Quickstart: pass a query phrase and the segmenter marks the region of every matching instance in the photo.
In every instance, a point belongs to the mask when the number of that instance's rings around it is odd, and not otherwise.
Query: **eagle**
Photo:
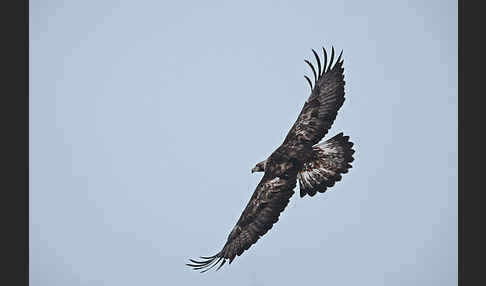
[[[219,264],[216,270],[220,269],[227,261],[231,262],[254,244],[273,227],[288,204],[298,180],[301,198],[307,195],[312,197],[317,193],[323,193],[329,188],[342,179],[342,174],[347,173],[352,166],[354,150],[353,143],[349,141],[349,136],[344,136],[342,132],[324,142],[319,143],[328,132],[336,117],[339,110],[345,99],[342,50],[334,64],[334,46],[331,50],[329,64],[326,49],[322,47],[324,59],[322,66],[318,53],[311,48],[317,63],[317,70],[310,61],[304,60],[311,68],[314,79],[314,85],[308,76],[304,76],[310,86],[310,95],[305,103],[298,117],[280,146],[265,160],[256,164],[251,172],[265,172],[236,224],[229,234],[226,242],[221,250],[216,255],[205,257],[201,255],[200,260],[190,259],[186,265],[203,273]]]

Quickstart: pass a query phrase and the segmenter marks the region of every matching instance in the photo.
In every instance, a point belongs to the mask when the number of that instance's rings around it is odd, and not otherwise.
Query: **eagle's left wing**
[[[229,235],[226,243],[221,251],[214,256],[206,257],[202,257],[201,261],[190,259],[191,263],[185,264],[203,272],[212,268],[220,262],[218,269],[225,264],[228,259],[230,264],[236,256],[240,256],[244,251],[249,249],[262,236],[278,221],[280,214],[288,204],[290,198],[294,193],[294,189],[296,185],[296,172],[292,172],[293,174],[284,178],[276,177],[266,173],[256,188],[249,202],[240,217],[237,223]]]
[[[316,52],[312,50],[317,61],[318,67],[317,71],[309,61],[304,61],[311,67],[314,77],[315,83],[313,87],[311,81],[306,75],[305,77],[311,87],[311,93],[296,121],[287,135],[284,141],[283,145],[297,145],[302,144],[311,146],[318,143],[327,133],[334,121],[338,111],[343,104],[345,99],[344,86],[345,84],[342,64],[343,60],[341,61],[342,51],[334,65],[334,56],[334,48],[332,48],[329,64],[327,62],[327,53],[323,47],[324,59],[324,65],[321,72],[321,62]]]

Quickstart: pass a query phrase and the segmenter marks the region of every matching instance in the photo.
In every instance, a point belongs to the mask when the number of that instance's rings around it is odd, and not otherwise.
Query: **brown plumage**
[[[200,261],[191,259],[187,265],[204,272],[219,264],[218,269],[222,267],[227,261],[231,263],[235,258],[247,250],[277,222],[281,213],[288,204],[298,180],[301,198],[307,194],[313,196],[318,192],[323,192],[341,179],[341,174],[347,173],[353,158],[353,143],[348,141],[349,137],[341,133],[322,143],[317,144],[327,133],[335,119],[338,111],[344,101],[344,81],[342,52],[334,64],[334,48],[332,48],[330,60],[328,65],[326,51],[323,47],[324,58],[323,67],[316,51],[312,50],[317,62],[317,71],[310,61],[305,60],[312,70],[314,78],[314,87],[309,77],[305,77],[311,87],[311,95],[305,103],[297,119],[281,145],[265,160],[257,164],[252,171],[264,171],[265,173],[236,224],[230,233],[225,244],[220,252],[210,257],[202,257]]]

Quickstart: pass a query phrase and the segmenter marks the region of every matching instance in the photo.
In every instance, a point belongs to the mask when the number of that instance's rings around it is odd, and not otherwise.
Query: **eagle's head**
[[[266,160],[263,161],[258,163],[257,163],[253,169],[251,171],[252,173],[257,172],[264,172],[265,170]]]

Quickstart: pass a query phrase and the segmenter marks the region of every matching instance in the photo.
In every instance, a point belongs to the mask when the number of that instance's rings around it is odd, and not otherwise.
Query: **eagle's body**
[[[284,210],[293,194],[298,180],[301,198],[306,195],[313,196],[318,192],[322,193],[341,179],[341,174],[346,173],[351,166],[353,159],[353,143],[348,141],[349,137],[341,133],[322,143],[318,144],[328,131],[344,101],[344,79],[341,56],[337,59],[336,63],[333,67],[334,49],[332,49],[330,62],[327,68],[327,53],[323,48],[324,56],[324,67],[321,73],[321,62],[316,52],[312,49],[318,64],[318,73],[310,62],[306,61],[310,66],[314,74],[315,86],[313,87],[309,78],[305,76],[311,87],[312,92],[309,98],[305,103],[299,116],[281,145],[265,160],[257,164],[252,172],[264,171],[264,175],[255,190],[250,200],[230,234],[222,250],[212,257],[202,257],[203,261],[189,260],[193,263],[188,265],[204,272],[221,262],[218,269],[228,260],[230,264],[235,257],[240,255],[269,230],[278,220],[280,213]]]

